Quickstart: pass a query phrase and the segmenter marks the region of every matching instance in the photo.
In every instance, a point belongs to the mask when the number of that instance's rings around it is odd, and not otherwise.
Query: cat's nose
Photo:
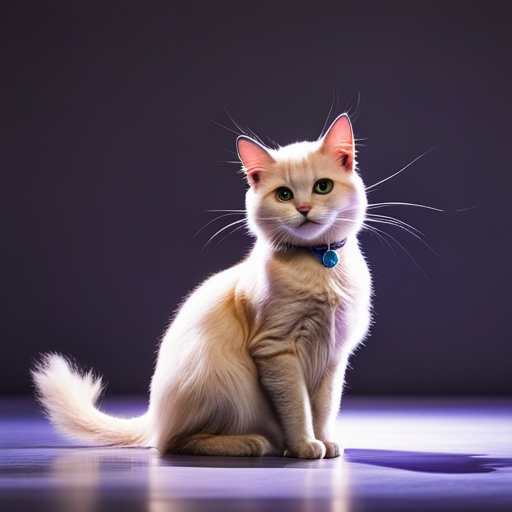
[[[297,211],[298,211],[305,217],[307,217],[308,214],[311,209],[311,205],[309,204],[301,204],[296,206]]]

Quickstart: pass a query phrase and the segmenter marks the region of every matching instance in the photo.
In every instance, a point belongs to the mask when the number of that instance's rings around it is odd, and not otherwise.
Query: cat
[[[156,447],[161,453],[230,456],[282,455],[304,459],[339,457],[344,448],[333,436],[333,426],[339,410],[346,366],[351,353],[366,335],[370,323],[371,277],[356,237],[363,224],[367,203],[364,185],[356,169],[354,135],[348,115],[342,113],[318,141],[297,143],[271,150],[245,134],[237,138],[237,150],[248,185],[246,196],[247,225],[256,239],[250,254],[240,263],[207,279],[184,301],[162,340],[150,389],[148,412],[138,418],[124,419],[103,413],[95,406],[102,389],[101,379],[80,371],[72,362],[58,354],[45,354],[32,371],[37,396],[56,429],[78,440],[97,444]]]

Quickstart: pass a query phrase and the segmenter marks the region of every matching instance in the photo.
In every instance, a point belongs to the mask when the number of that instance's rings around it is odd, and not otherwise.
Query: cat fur
[[[179,309],[162,340],[151,385],[148,411],[143,415],[132,419],[118,418],[100,411],[95,405],[102,390],[101,378],[81,371],[67,359],[57,354],[44,355],[32,372],[37,395],[51,421],[61,432],[81,442],[122,446],[152,446],[164,453],[235,456],[280,455],[308,459],[340,456],[342,449],[332,430],[339,410],[346,366],[350,355],[365,336],[370,322],[371,278],[356,237],[363,224],[367,202],[363,183],[356,169],[353,131],[348,116],[340,115],[320,140],[293,144],[277,149],[269,149],[243,135],[237,141],[238,151],[249,186],[246,197],[247,223],[256,240],[251,252],[242,262],[209,278],[190,294]],[[345,245],[337,251],[340,262],[332,268],[324,267],[308,247],[346,239]],[[333,190],[325,195],[313,192],[314,184],[321,179],[333,180]],[[293,200],[279,201],[275,190],[284,186],[293,192]]]

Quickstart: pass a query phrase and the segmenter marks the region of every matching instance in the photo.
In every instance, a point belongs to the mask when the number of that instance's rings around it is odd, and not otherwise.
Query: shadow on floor
[[[421,452],[386,450],[358,449],[346,449],[344,459],[349,462],[424,473],[465,474],[488,473],[495,471],[500,468],[512,467],[512,459],[506,458],[494,458],[473,454],[459,454],[432,452]],[[215,457],[193,456],[177,456],[169,455],[161,458],[161,464],[171,466],[204,467],[259,468],[310,468],[314,467],[325,468],[336,463],[336,459],[326,459],[313,461],[272,457]]]
[[[501,468],[512,467],[512,458],[494,458],[473,454],[460,454],[429,452],[420,452],[385,450],[359,449],[346,449],[345,454],[345,459],[351,462],[424,473],[464,474],[483,473],[489,473]]]

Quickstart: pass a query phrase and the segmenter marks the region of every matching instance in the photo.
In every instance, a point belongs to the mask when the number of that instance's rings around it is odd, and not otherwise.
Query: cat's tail
[[[100,411],[95,405],[103,389],[101,378],[94,376],[92,372],[85,373],[80,371],[74,364],[59,354],[45,354],[35,366],[31,373],[36,389],[36,395],[50,420],[59,431],[76,440],[97,444],[102,444],[124,446],[148,446],[150,437],[149,420],[147,413],[139,417],[127,419],[109,415]]]

